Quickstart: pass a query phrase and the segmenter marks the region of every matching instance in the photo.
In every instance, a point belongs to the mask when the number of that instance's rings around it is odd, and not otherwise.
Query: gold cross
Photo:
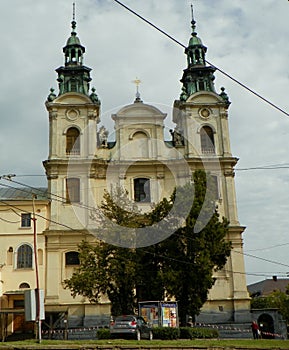
[[[132,81],[132,82],[136,84],[137,90],[139,86],[141,82],[141,80],[140,79],[136,77],[136,79]]]
[[[140,79],[136,77],[136,79],[132,81],[136,86],[136,100],[140,100],[139,86],[141,82],[141,81]]]

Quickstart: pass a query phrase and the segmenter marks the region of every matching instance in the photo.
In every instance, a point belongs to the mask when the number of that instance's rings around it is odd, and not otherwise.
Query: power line
[[[236,251],[233,252],[237,253],[250,257],[260,260],[274,264],[282,266],[289,267],[289,265],[287,264],[286,264],[279,262],[263,258],[250,254],[242,252]]]
[[[282,247],[288,245],[289,245],[289,241],[288,243],[285,243],[271,246],[262,248],[253,249],[247,250],[248,252],[261,251],[262,251],[274,248]]]
[[[206,64],[207,63],[224,75],[251,93],[271,106],[287,116],[289,116],[289,113],[284,110],[252,89],[247,86],[235,78],[231,75],[225,72],[225,71],[206,60]],[[186,46],[163,30],[130,8],[118,0],[113,0],[117,3],[136,16],[151,26],[155,29],[160,32],[179,45],[184,48],[186,48]]]
[[[289,265],[281,263],[276,261],[270,260],[255,256],[256,255],[249,254],[242,252],[243,253],[233,250],[231,251],[234,252],[247,256],[274,264],[278,264],[277,265],[289,267]],[[67,225],[48,219],[38,214],[38,216],[42,217],[44,219],[54,223],[58,225],[64,226],[64,227],[74,231],[79,232],[79,230],[76,230],[72,228]],[[26,185],[25,184],[17,182],[11,179],[9,181],[15,182],[22,185]],[[2,201],[0,201],[1,202],[7,204],[5,205],[9,205],[9,203]],[[84,206],[83,208],[87,210],[89,208]],[[4,185],[5,186],[10,187],[14,188],[13,187],[8,185]],[[180,261],[179,261],[175,259],[176,262],[182,262]],[[34,188],[30,186],[28,186],[31,188]],[[18,208],[17,209],[21,210],[22,209]],[[15,206],[13,207],[17,208]],[[190,239],[189,236],[188,239]],[[35,189],[37,190],[36,187]]]
[[[268,273],[254,273],[246,272],[234,271],[224,268],[218,271],[220,271],[224,270],[226,272],[233,272],[237,274],[241,274],[250,276],[271,277],[272,274]],[[54,220],[52,220],[43,216],[38,213],[35,213],[35,217],[36,216],[50,222],[55,224],[66,228],[74,232],[81,233],[80,230],[77,230],[65,224],[60,223]],[[166,260],[177,262],[188,265],[193,265],[193,263],[190,263],[186,261],[169,257],[165,255],[158,255],[158,256],[163,258]],[[289,267],[289,265],[284,264],[270,260],[247,254],[236,251],[236,253],[251,256],[257,259],[264,260],[268,262],[284,266]],[[2,203],[14,209],[16,209],[22,212],[26,213],[30,213],[29,211],[25,210],[5,201],[1,200],[0,199],[0,203]],[[144,252],[154,255],[155,253],[147,251],[144,250]],[[282,272],[281,274],[287,277],[287,273]]]

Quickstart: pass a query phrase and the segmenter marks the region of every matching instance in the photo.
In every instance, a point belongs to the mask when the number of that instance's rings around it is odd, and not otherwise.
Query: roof
[[[247,286],[250,295],[255,296],[264,296],[268,295],[277,290],[282,292],[286,292],[286,289],[289,284],[289,279],[280,279],[275,278],[271,279],[267,279]]]
[[[48,195],[47,188],[45,187],[34,188],[28,187],[20,187],[16,188],[0,188],[0,200],[32,200],[32,196],[33,194],[37,195],[36,200],[49,200]]]

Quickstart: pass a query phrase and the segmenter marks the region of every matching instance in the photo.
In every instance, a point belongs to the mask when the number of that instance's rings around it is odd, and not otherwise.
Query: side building
[[[25,322],[24,307],[24,291],[28,289],[35,289],[37,286],[37,281],[35,261],[34,257],[36,251],[38,258],[38,272],[39,288],[45,289],[46,282],[45,278],[46,270],[46,252],[45,237],[43,233],[48,226],[50,214],[46,188],[30,189],[32,188],[11,188],[14,186],[9,186],[9,188],[0,188],[0,295],[0,333],[1,339],[5,339],[8,334],[20,332],[33,332],[34,328],[34,324]]]

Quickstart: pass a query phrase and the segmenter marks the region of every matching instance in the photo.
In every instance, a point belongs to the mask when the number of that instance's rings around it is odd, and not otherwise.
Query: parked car
[[[133,338],[137,340],[143,339],[147,339],[152,340],[153,338],[153,334],[151,326],[145,321],[143,317],[132,315],[125,315],[123,316],[118,316],[111,322],[110,327],[110,332],[111,338],[124,338],[128,337]]]

